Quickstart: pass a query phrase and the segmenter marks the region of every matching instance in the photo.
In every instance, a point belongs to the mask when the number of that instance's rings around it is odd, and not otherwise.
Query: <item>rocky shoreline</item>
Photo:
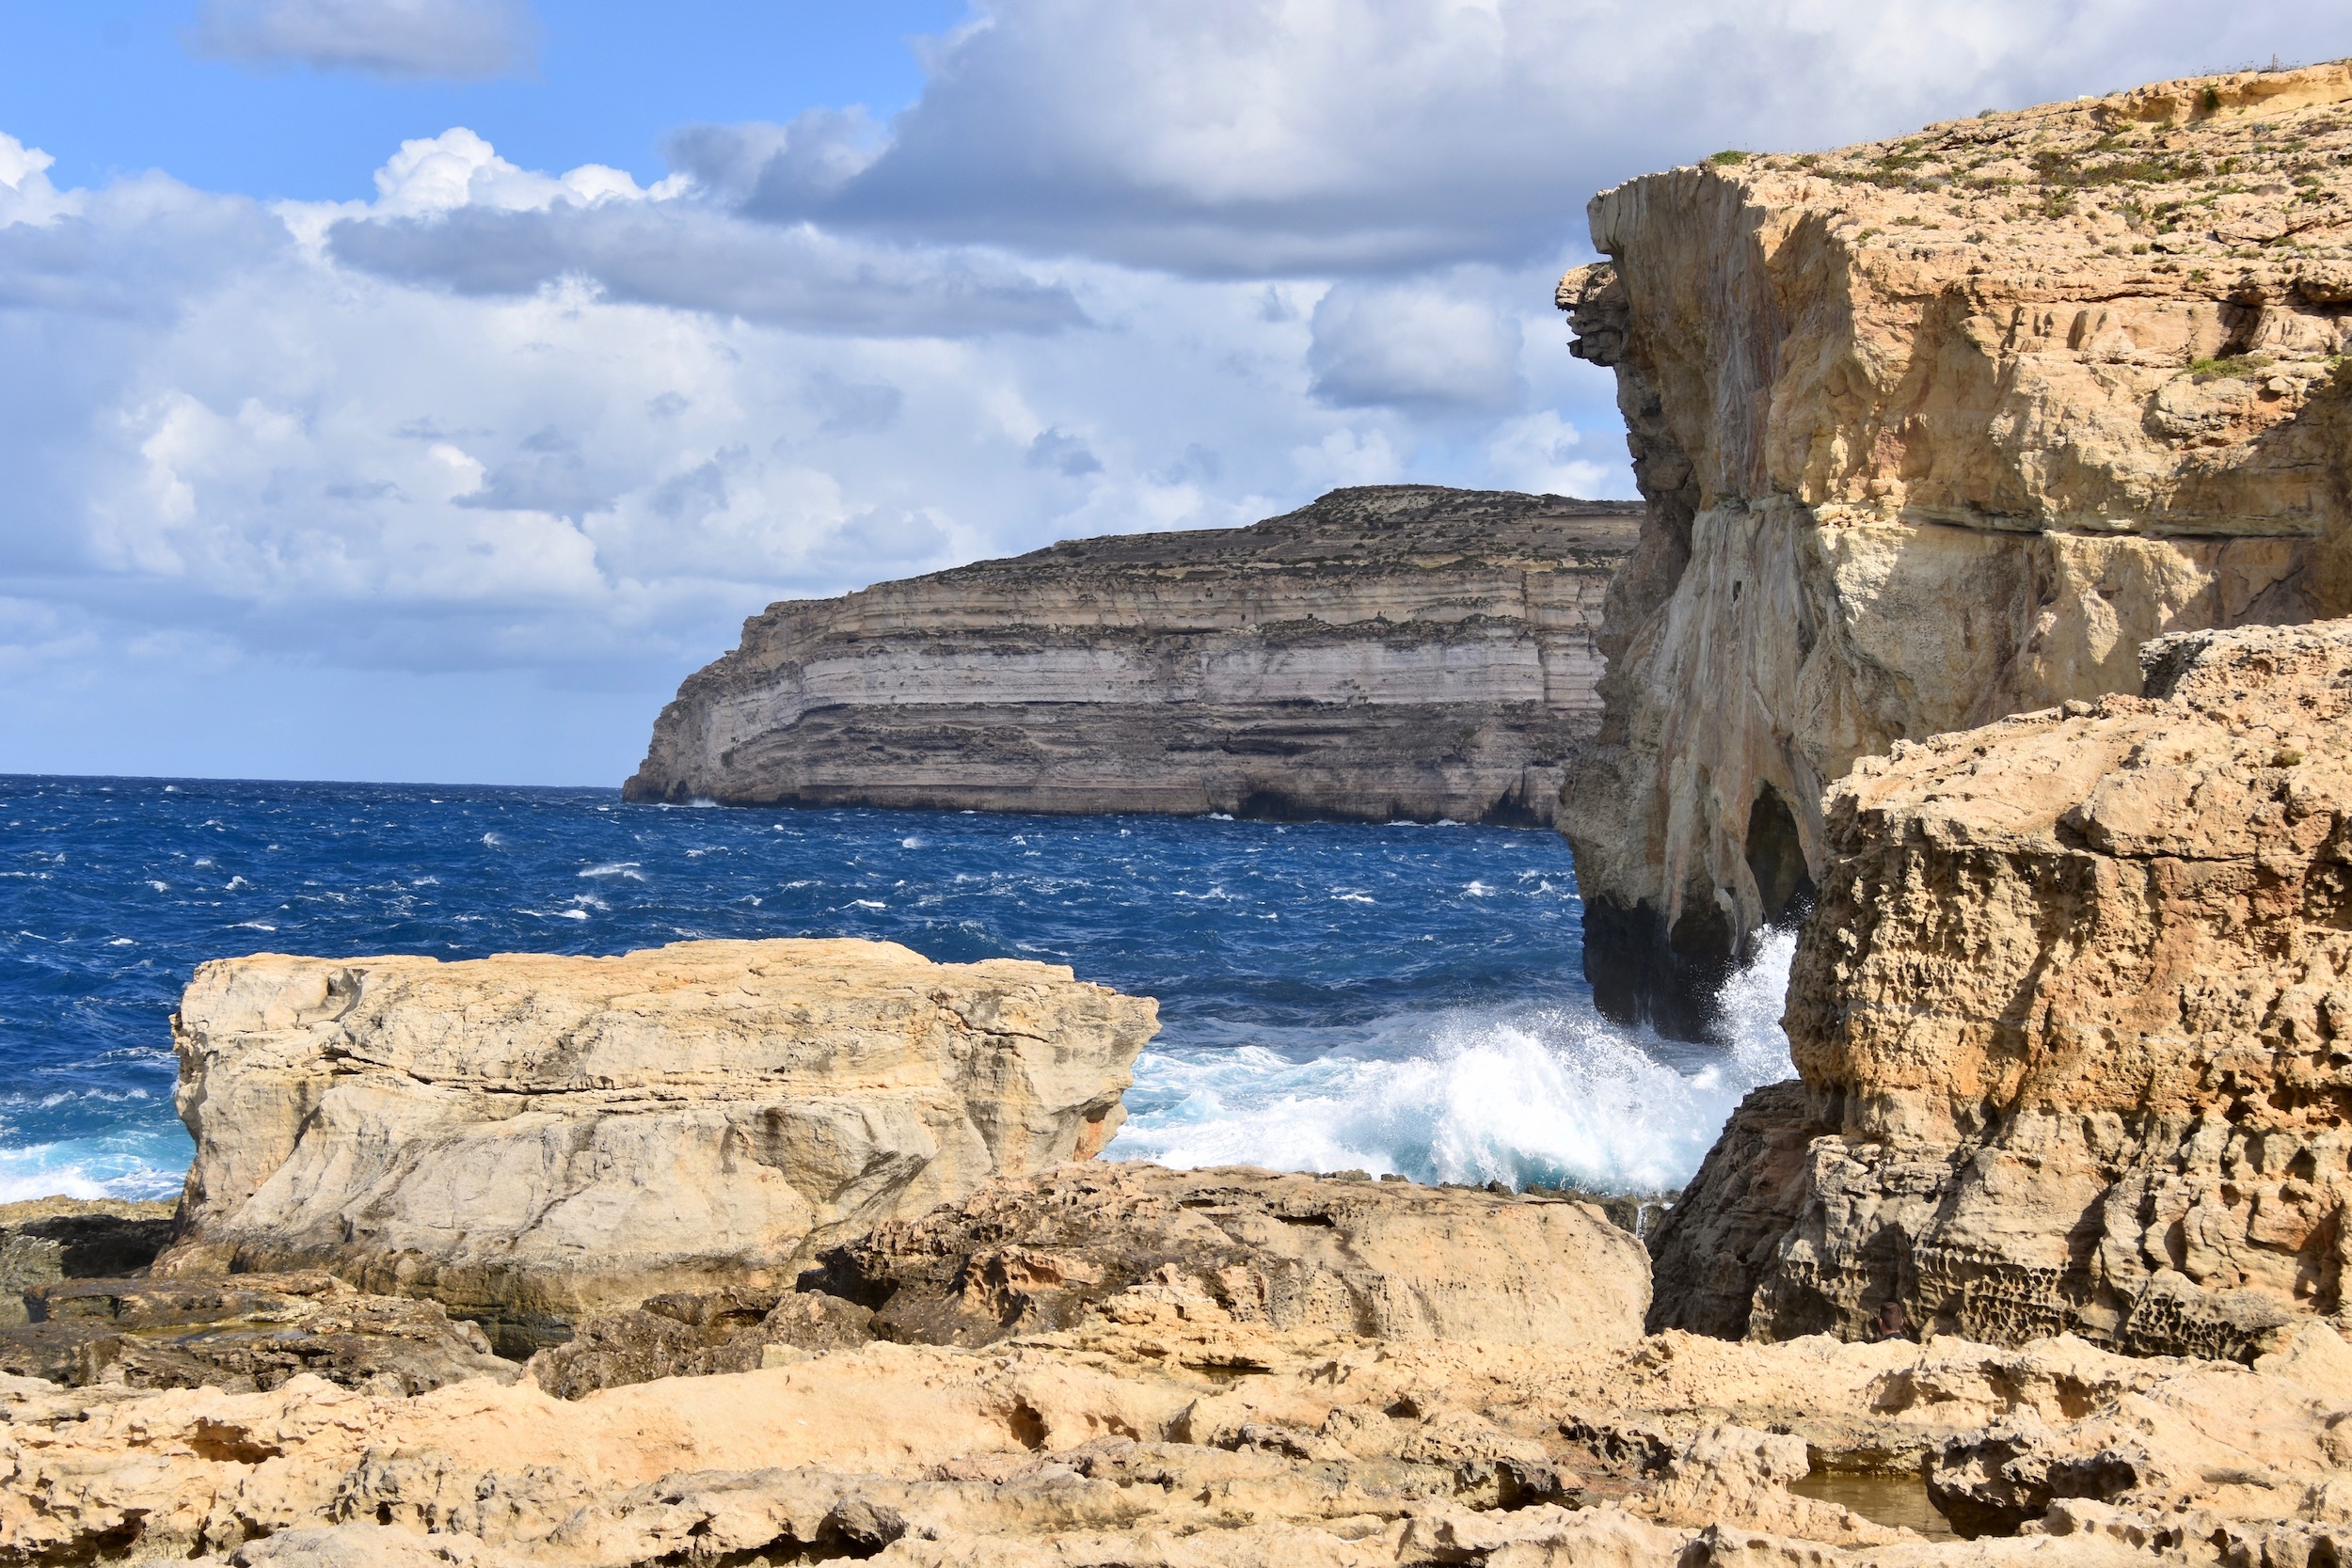
[[[203,966],[173,1023],[196,1163],[176,1212],[56,1201],[0,1210],[0,1261],[25,1311],[0,1331],[0,1564],[172,1561],[250,1568],[779,1565],[846,1560],[963,1568],[2336,1568],[2352,1560],[2352,621],[2178,630],[2217,604],[2227,552],[2118,518],[2105,534],[1931,519],[1947,469],[1899,462],[1903,496],[1809,446],[1863,513],[1718,488],[1674,521],[1670,400],[1628,409],[1657,511],[1613,595],[1608,769],[1721,770],[1639,875],[1716,903],[1722,958],[1782,894],[1808,904],[1784,1020],[1801,1078],[1751,1095],[1691,1183],[1645,1239],[1579,1195],[1100,1161],[1156,1010],[1041,963],[935,964],[888,942],[690,942],[607,958],[245,958]],[[2056,562],[2040,644],[1993,641],[1990,721],[1825,763],[1744,721],[1645,751],[1679,630],[1743,597],[1849,655],[1903,626],[1869,620],[1926,583],[2005,580]],[[2213,137],[2290,122],[2305,147],[2351,131],[2352,71],[2231,76],[1934,130],[1869,190],[1909,190],[1931,143],[2077,152],[2081,131]],[[2266,583],[2324,588],[2335,538],[2300,469],[2249,477],[2242,430],[2166,460],[2180,506],[2242,496]],[[1677,173],[1603,200],[1610,224],[1673,226],[1692,201],[1750,239],[1780,223],[1771,170]],[[1852,576],[1747,576],[1763,553],[1888,547],[1877,598]],[[2323,311],[2308,288],[2283,315],[2234,294],[2177,311],[2297,342]],[[1600,910],[1638,858],[1570,793],[1570,825]],[[2291,374],[2264,427],[2292,446],[2328,427],[2341,389]],[[2094,624],[2103,641],[2062,678],[2137,688],[2073,695],[2009,677]],[[1585,277],[1579,323],[1640,329],[1637,246],[1624,278]],[[1773,242],[1858,265],[1863,240],[1799,216]],[[1830,404],[1833,441],[1884,443],[1874,394]],[[1717,475],[1754,480],[1766,448],[1717,443]],[[2090,380],[2179,405],[2146,365]],[[1801,794],[1783,826],[1744,800],[1757,781]],[[1947,546],[1983,573],[1903,575]],[[1712,374],[1759,368],[1700,332]],[[2114,593],[2058,591],[2094,555]],[[1657,803],[1629,785],[1618,827]],[[2041,364],[2049,398],[2082,384]]]

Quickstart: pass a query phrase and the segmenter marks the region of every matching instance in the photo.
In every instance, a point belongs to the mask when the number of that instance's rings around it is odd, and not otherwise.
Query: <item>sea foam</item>
[[[1148,1051],[1126,1100],[1132,1116],[1105,1155],[1187,1166],[1238,1164],[1303,1170],[1359,1169],[1434,1181],[1567,1184],[1594,1192],[1652,1192],[1679,1187],[1692,1175],[1734,1105],[1752,1088],[1794,1075],[1778,1021],[1795,937],[1775,932],[1724,991],[1718,1044],[1693,1048],[1606,1022],[1587,1005],[1449,1009],[1392,1016],[1366,1028],[1360,1040],[1311,1057],[1262,1045]]]

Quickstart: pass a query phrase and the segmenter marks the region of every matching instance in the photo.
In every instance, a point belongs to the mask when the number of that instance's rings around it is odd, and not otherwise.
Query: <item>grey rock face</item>
[[[452,1321],[437,1303],[367,1295],[327,1275],[311,1273],[184,1280],[129,1279],[65,1281],[26,1291],[30,1323],[0,1331],[0,1370],[77,1386],[109,1383],[139,1390],[212,1386],[230,1392],[270,1389],[306,1372],[342,1386],[408,1396],[472,1377],[512,1383],[519,1369],[497,1357],[475,1324]]]
[[[1465,820],[1549,825],[1568,760],[1597,724],[1596,630],[1607,580],[1633,540],[1638,514],[1627,505],[1419,485],[1336,490],[1307,508],[1251,527],[1088,539],[824,600],[782,602],[746,623],[741,646],[689,679],[658,721],[645,762],[624,788],[631,800],[1080,813],[1136,812],[1362,820]]]

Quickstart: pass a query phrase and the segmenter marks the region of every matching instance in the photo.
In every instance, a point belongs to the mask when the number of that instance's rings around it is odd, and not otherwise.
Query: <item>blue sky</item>
[[[1089,533],[1249,522],[1339,484],[1410,479],[1621,496],[1631,492],[1608,377],[1569,358],[1549,296],[1559,268],[1587,257],[1581,206],[1595,189],[1720,149],[1827,146],[1950,117],[2262,60],[2352,55],[2352,15],[2281,0],[986,0],[986,4],[565,3],[562,0],[0,0],[0,770],[614,784],[632,768],[660,704],[762,606]]]

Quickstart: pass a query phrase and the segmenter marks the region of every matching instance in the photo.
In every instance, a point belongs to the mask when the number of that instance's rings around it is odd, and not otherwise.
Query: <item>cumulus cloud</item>
[[[2315,58],[2352,51],[2352,19],[2293,0],[2256,0],[2223,9],[2182,0],[993,0],[981,21],[934,43],[930,87],[876,151],[868,127],[807,121],[772,146],[773,127],[698,134],[697,166],[726,166],[749,211],[777,219],[993,243],[1210,276],[1321,275],[1533,259],[1579,232],[1583,201],[1596,189],[1653,166],[1690,161],[1722,148],[1823,146],[1943,118],[2265,58],[2282,47]]]
[[[876,243],[832,234],[805,223],[785,227],[751,222],[707,197],[698,182],[674,178],[644,190],[626,172],[593,165],[555,177],[519,169],[469,130],[405,143],[378,177],[379,199],[325,222],[324,241],[338,261],[389,278],[482,295],[526,295],[567,277],[590,281],[613,301],[674,307],[828,332],[942,335],[1057,330],[1083,319],[1068,291],[1041,283],[989,253]]]
[[[397,80],[480,80],[525,69],[532,63],[537,36],[536,20],[523,0],[207,0],[185,40],[192,53],[265,70],[300,66],[322,71],[349,71]]]

